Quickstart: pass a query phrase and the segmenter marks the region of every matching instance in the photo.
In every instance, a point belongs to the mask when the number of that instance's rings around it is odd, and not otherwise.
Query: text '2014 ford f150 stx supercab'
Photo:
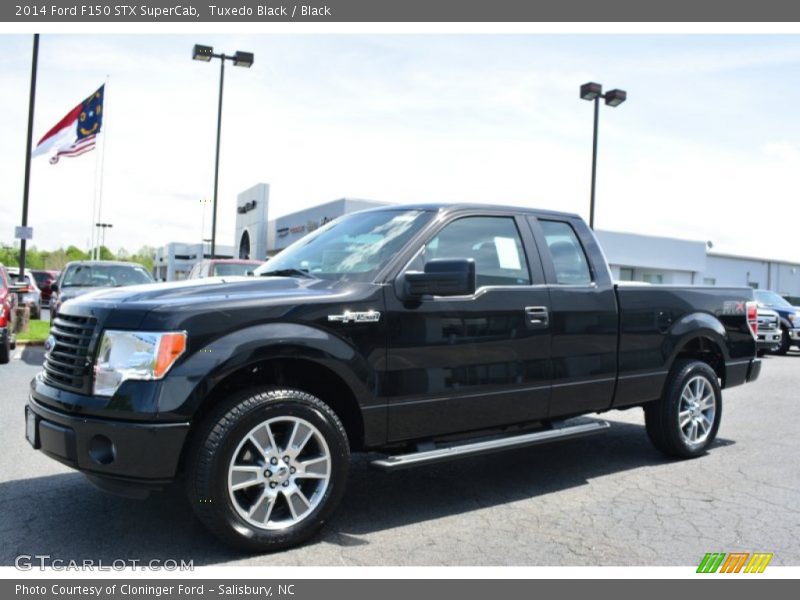
[[[639,406],[644,407],[647,433],[656,447],[670,456],[700,456],[716,437],[722,410],[721,390],[758,378],[755,337],[757,308],[750,288],[615,286],[594,235],[577,215],[484,205],[424,205],[375,209],[344,216],[298,241],[258,269],[255,278],[219,278],[140,286],[90,294],[63,304],[54,323],[42,372],[32,381],[26,413],[27,437],[33,447],[85,473],[97,486],[117,493],[138,494],[182,480],[198,517],[222,540],[252,550],[273,550],[304,542],[328,520],[344,493],[351,452],[375,451],[374,467],[391,470],[599,432],[609,424],[598,420],[566,421],[571,416]]]

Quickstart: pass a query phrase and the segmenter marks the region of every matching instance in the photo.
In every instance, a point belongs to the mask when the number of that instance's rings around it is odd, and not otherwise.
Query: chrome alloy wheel
[[[312,513],[324,496],[329,484],[331,471],[331,453],[323,436],[315,426],[301,418],[286,416],[273,418],[259,424],[243,437],[232,457],[228,471],[228,489],[230,498],[237,513],[253,527],[270,530],[278,530],[290,527],[302,521]]]
[[[678,414],[679,426],[683,440],[692,445],[700,444],[706,441],[712,429],[716,413],[716,396],[711,384],[705,377],[695,376],[686,383],[681,393]]]

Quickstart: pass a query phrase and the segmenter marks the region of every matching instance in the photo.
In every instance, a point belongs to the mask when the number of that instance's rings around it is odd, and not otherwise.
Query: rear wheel
[[[666,455],[682,458],[692,458],[703,454],[716,437],[721,418],[722,408],[721,390],[716,374],[710,366],[703,362],[695,360],[680,360],[675,363],[661,399],[645,406],[646,430],[653,444]]]
[[[344,428],[335,413],[319,399],[299,390],[265,388],[246,392],[223,405],[205,420],[189,451],[188,493],[195,511],[202,522],[221,539],[235,546],[252,551],[273,551],[300,544],[316,533],[334,512],[344,492],[349,464],[349,446]]]

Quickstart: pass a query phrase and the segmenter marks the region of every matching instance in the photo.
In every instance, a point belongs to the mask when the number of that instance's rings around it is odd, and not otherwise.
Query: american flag
[[[96,145],[96,134],[92,134],[77,141],[67,148],[59,150],[49,158],[50,164],[56,164],[62,156],[71,157],[76,157],[81,155],[94,149]]]

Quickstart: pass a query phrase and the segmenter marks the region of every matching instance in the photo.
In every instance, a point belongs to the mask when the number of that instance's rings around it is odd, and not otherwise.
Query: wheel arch
[[[364,446],[366,433],[379,437],[385,433],[385,421],[378,410],[370,411],[370,428],[365,427],[365,415],[361,407],[374,399],[377,383],[374,368],[346,341],[325,330],[304,324],[284,323],[270,323],[232,332],[197,349],[175,367],[161,384],[158,399],[159,415],[165,419],[187,420],[191,422],[190,434],[221,399],[246,387],[280,386],[296,388],[316,396],[331,407],[343,422],[352,448],[359,449]]]
[[[669,332],[668,339],[671,349],[667,363],[667,369],[671,371],[676,361],[682,359],[695,359],[707,363],[714,370],[724,387],[727,374],[726,365],[730,360],[728,349],[728,334],[722,322],[711,314],[702,312],[695,312],[686,315],[674,323]]]

